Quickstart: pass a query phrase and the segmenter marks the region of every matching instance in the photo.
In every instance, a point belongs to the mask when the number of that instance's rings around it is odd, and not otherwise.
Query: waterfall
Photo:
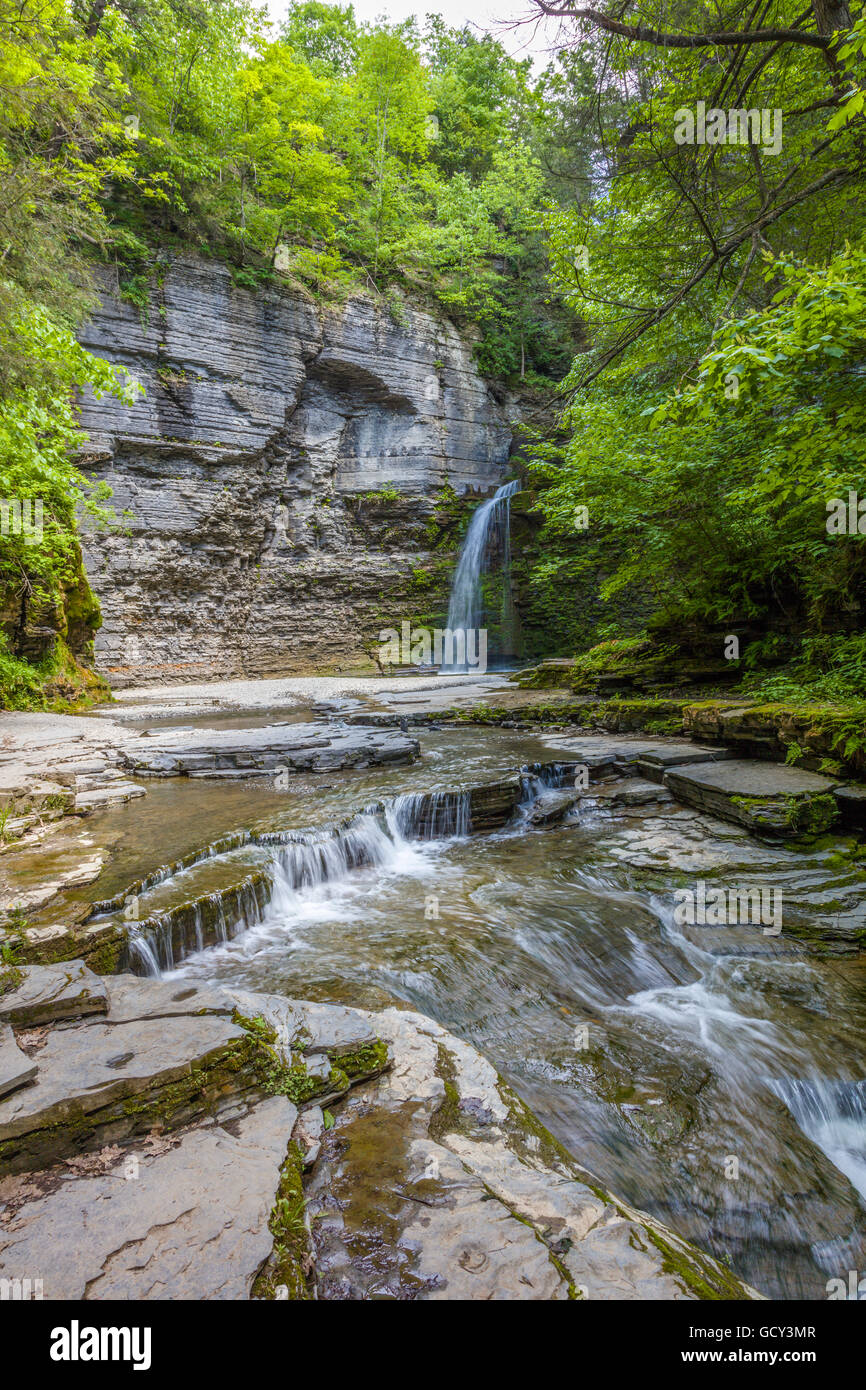
[[[226,942],[253,926],[261,924],[268,913],[290,911],[299,893],[346,879],[356,868],[395,868],[404,863],[410,841],[467,835],[470,823],[470,793],[466,791],[405,794],[374,804],[336,826],[304,831],[246,832],[242,843],[254,842],[272,848],[271,866],[248,876],[243,882],[177,905],[129,926],[128,965],[135,973],[156,976],[175,967],[189,955]],[[196,862],[210,856],[202,851]]]
[[[781,1078],[769,1081],[771,1088],[785,1104],[802,1130],[849,1180],[862,1197],[866,1197],[866,1081],[836,1081],[816,1078],[812,1080]]]
[[[442,792],[404,794],[393,799],[386,808],[386,822],[395,838],[427,840],[444,837],[464,837],[469,833],[471,806],[470,794],[466,791],[440,791]]]
[[[530,804],[546,791],[562,789],[573,783],[578,762],[556,762],[542,764],[535,763],[524,766],[520,774],[521,785],[520,806]]]
[[[285,841],[277,852],[278,887],[291,893],[343,878],[354,869],[386,864],[394,855],[395,847],[376,814],[365,811],[337,829],[326,829],[319,832],[300,832]]]
[[[576,762],[531,763],[522,768],[518,793],[516,779],[472,788],[403,793],[371,804],[338,823],[314,829],[242,830],[221,838],[169,865],[164,865],[113,898],[96,903],[90,916],[105,917],[112,908],[118,925],[126,928],[127,940],[121,968],[152,977],[177,967],[189,955],[227,942],[276,913],[291,913],[299,895],[348,878],[355,870],[377,868],[387,871],[414,873],[418,864],[412,842],[454,839],[504,825],[512,816],[518,801],[524,809],[544,790],[565,786],[573,778]],[[137,895],[176,877],[179,890],[188,871],[205,861],[229,855],[250,845],[267,851],[264,863],[235,884],[180,901],[140,920],[128,921],[121,911]]]
[[[481,581],[491,534],[502,537],[503,579],[504,585],[503,610],[507,610],[510,598],[508,579],[510,564],[510,499],[520,488],[519,480],[513,480],[499,488],[493,497],[482,503],[473,514],[456,566],[449,603],[447,629],[451,632],[477,632],[483,624],[483,607],[481,591]],[[441,666],[442,671],[466,672],[472,669],[465,661],[460,664],[454,663]]]
[[[188,955],[213,945],[224,944],[236,935],[261,922],[272,895],[275,880],[270,872],[258,872],[235,885],[177,905],[140,922],[130,924],[128,940],[128,963],[135,973],[154,976],[173,968]]]

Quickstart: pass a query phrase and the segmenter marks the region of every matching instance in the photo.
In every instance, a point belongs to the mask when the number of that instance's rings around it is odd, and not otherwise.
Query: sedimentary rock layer
[[[84,346],[133,372],[147,391],[132,407],[108,397],[84,400],[82,422],[90,437],[84,470],[112,486],[117,514],[125,513],[125,533],[91,536],[85,552],[89,576],[103,606],[104,624],[97,640],[97,661],[114,683],[271,674],[312,669],[371,669],[370,649],[380,629],[415,615],[412,571],[430,559],[429,525],[437,493],[448,483],[459,494],[485,494],[501,482],[512,439],[507,410],[478,374],[470,345],[450,325],[408,307],[399,317],[361,297],[324,312],[296,292],[239,290],[225,266],[179,257],[152,283],[150,304],[144,313],[121,300],[117,284],[106,278],[101,308],[83,333]]]

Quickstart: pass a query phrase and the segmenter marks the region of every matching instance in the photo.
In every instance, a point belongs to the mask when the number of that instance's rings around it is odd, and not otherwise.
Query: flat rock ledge
[[[412,762],[419,752],[419,741],[398,729],[349,729],[323,723],[274,725],[250,729],[181,729],[143,737],[124,748],[124,762],[135,776],[244,777],[276,773],[329,772],[343,769]]]
[[[552,1138],[477,1052],[422,1015],[395,1009],[379,1013],[198,984],[180,977],[151,980],[119,975],[102,981],[104,999],[82,963],[70,963],[62,980],[54,969],[31,967],[0,999],[17,1024],[0,1023],[0,1070],[10,1088],[0,1098],[0,1276],[14,1290],[38,1280],[45,1299],[669,1299],[747,1299],[761,1297],[724,1267],[646,1215],[613,1198]]]
[[[294,773],[324,772],[412,762],[419,753],[419,741],[399,728],[355,728],[322,721],[300,724],[274,723],[250,729],[176,727],[155,734],[126,727],[107,713],[101,717],[12,712],[5,714],[0,749],[0,809],[8,812],[4,829],[7,840],[22,838],[43,827],[46,822],[72,815],[84,816],[144,795],[147,787],[132,778],[177,776],[235,778]]]
[[[864,797],[859,787],[789,765],[756,759],[735,757],[730,749],[708,747],[673,739],[658,740],[611,735],[579,735],[557,740],[556,747],[567,747],[571,755],[588,766],[592,780],[626,776],[657,784],[683,804],[744,828],[754,835],[775,839],[811,839],[828,832],[841,818],[847,823],[856,823]],[[636,797],[630,804],[654,799],[636,780],[631,785]]]
[[[734,759],[714,764],[689,763],[671,768],[665,774],[665,783],[678,799],[696,808],[742,825],[750,831],[771,836],[785,837],[820,834],[830,829],[840,815],[835,795],[839,785],[828,777],[782,764]]]

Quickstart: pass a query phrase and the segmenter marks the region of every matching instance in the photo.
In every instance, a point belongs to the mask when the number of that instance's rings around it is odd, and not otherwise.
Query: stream
[[[375,1009],[398,1003],[430,1015],[485,1054],[556,1136],[618,1196],[656,1215],[718,1257],[770,1298],[825,1299],[827,1281],[866,1267],[866,967],[860,958],[808,958],[794,942],[768,940],[757,928],[687,929],[673,924],[673,887],[722,870],[784,883],[789,894],[815,892],[826,872],[821,855],[757,842],[738,829],[677,806],[617,807],[586,800],[560,824],[541,829],[529,824],[527,809],[556,772],[523,776],[522,802],[510,823],[494,833],[465,835],[465,804],[453,790],[568,755],[553,735],[533,736],[500,730],[424,730],[415,766],[292,779],[291,791],[278,791],[272,779],[228,785],[180,778],[150,784],[145,800],[96,814],[88,823],[93,840],[111,845],[112,861],[89,892],[93,901],[244,826],[259,838],[229,846],[141,891],[147,917],[205,893],[219,900],[229,885],[266,869],[266,887],[217,944],[172,961],[178,976]],[[173,964],[145,946],[134,966],[144,974]],[[442,792],[436,813],[419,819],[418,792]]]

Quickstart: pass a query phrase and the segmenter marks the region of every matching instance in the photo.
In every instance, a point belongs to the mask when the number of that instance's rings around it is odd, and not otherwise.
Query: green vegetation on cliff
[[[87,662],[99,615],[81,566],[77,526],[83,508],[106,524],[105,498],[87,485],[85,442],[76,428],[74,400],[81,391],[133,393],[133,383],[77,346],[74,335],[93,304],[94,263],[113,265],[119,294],[150,322],[167,252],[190,251],[227,260],[239,288],[281,285],[325,299],[370,292],[399,319],[409,299],[448,315],[474,341],[483,370],[504,380],[547,381],[561,377],[579,340],[578,318],[549,294],[543,214],[563,178],[547,169],[554,119],[569,90],[568,75],[533,77],[529,60],[514,61],[494,38],[429,17],[426,21],[360,23],[350,7],[298,0],[278,27],[249,0],[158,0],[89,4],[0,0],[0,501],[0,703],[20,707],[88,698]]]
[[[249,0],[120,0],[0,3],[0,501],[0,699],[12,706],[86,695],[89,643],[100,618],[82,571],[76,526],[83,507],[106,523],[105,499],[89,487],[73,401],[81,390],[132,393],[134,385],[75,345],[75,331],[91,305],[94,263],[113,265],[120,295],[151,320],[167,253],[187,250],[228,261],[237,287],[286,286],[326,302],[363,289],[398,319],[412,301],[446,315],[474,341],[481,368],[529,402],[524,455],[536,501],[515,546],[513,576],[528,655],[569,655],[648,634],[648,661],[680,657],[693,671],[729,661],[743,689],[767,698],[856,700],[866,695],[866,408],[864,404],[866,249],[862,190],[866,79],[866,20],[856,8],[772,0],[759,20],[737,0],[722,5],[714,31],[699,6],[670,18],[656,0],[638,0],[626,22],[611,3],[589,11],[561,5],[557,52],[542,72],[473,27],[451,28],[441,19],[359,22],[351,6],[294,0],[278,25]],[[416,571],[420,608],[442,608],[443,575]]]

